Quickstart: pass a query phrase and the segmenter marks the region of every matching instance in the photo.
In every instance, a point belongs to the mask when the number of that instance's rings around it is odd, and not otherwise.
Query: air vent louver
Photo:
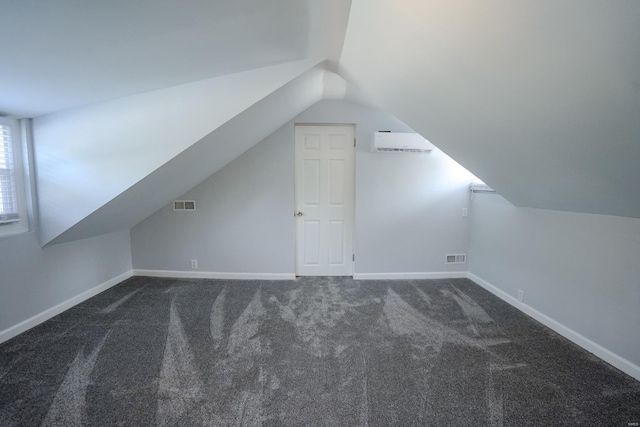
[[[466,254],[447,254],[446,257],[446,263],[449,264],[465,264],[466,262]]]
[[[175,200],[173,203],[174,211],[195,211],[196,209],[196,202],[193,200]]]

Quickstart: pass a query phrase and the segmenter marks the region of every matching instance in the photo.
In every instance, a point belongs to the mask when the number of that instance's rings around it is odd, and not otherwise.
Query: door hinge
[[[352,261],[355,262],[355,254],[352,254]]]
[[[356,138],[354,138],[353,145],[355,148],[356,146]]]

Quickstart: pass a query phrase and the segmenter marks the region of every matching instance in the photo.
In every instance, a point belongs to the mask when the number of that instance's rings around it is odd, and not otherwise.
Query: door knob
[[[305,214],[301,211],[297,211],[293,214],[296,216],[302,216]]]

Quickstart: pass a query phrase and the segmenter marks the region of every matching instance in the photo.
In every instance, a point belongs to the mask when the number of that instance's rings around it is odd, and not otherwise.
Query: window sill
[[[0,225],[0,239],[7,237],[9,237],[27,233],[29,230],[28,226],[25,221],[20,221],[22,222]]]

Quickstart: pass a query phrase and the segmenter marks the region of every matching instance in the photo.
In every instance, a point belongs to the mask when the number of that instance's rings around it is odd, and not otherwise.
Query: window
[[[0,236],[27,231],[28,228],[22,157],[19,128],[16,120],[9,119],[0,117]]]

